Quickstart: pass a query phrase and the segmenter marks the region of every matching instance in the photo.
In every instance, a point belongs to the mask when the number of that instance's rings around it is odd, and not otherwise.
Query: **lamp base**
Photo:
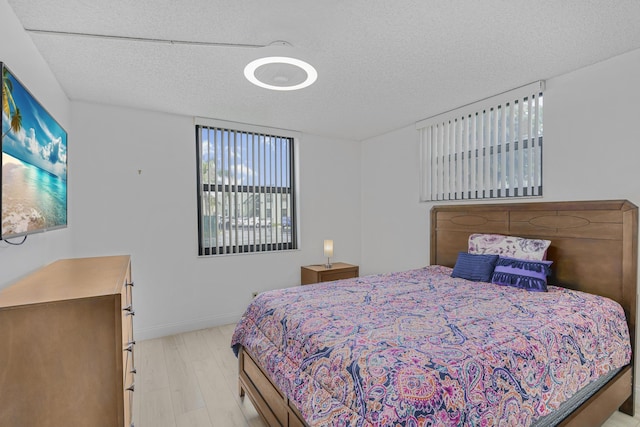
[[[332,263],[331,265],[330,261],[328,257],[327,262],[325,265],[325,268],[329,269],[332,268]]]

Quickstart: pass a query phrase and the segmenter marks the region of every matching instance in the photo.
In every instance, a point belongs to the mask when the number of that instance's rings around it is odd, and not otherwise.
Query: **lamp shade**
[[[327,257],[332,257],[333,255],[333,240],[324,240],[324,256]]]

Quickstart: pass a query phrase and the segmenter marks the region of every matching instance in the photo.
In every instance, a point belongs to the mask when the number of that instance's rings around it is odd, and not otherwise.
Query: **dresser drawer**
[[[135,369],[133,352],[127,352],[127,356],[124,374],[124,392],[123,396],[124,400],[124,426],[127,427],[131,426],[132,418],[133,397],[135,390]]]
[[[121,314],[122,318],[121,325],[122,323],[122,336],[123,346],[125,346],[129,343],[134,341],[133,328],[133,320],[135,313],[134,307],[132,303],[122,308]]]
[[[321,282],[333,281],[338,280],[358,277],[357,269],[344,269],[337,271],[327,271],[320,273],[319,277]]]
[[[130,296],[127,299],[126,295],[130,286],[123,287],[121,316],[122,318],[121,325],[122,323],[122,340],[123,362],[123,376],[126,377],[128,360],[132,361],[129,365],[133,366],[133,359],[135,343],[133,332],[133,319],[135,312],[133,307],[132,300]]]
[[[345,263],[334,263],[332,267],[327,267],[324,265],[310,265],[301,267],[301,283],[302,285],[339,280],[359,277],[359,266]]]

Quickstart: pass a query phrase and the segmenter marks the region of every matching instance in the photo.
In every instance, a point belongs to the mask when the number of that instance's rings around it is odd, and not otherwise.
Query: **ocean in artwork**
[[[2,153],[2,235],[8,237],[38,230],[55,228],[67,225],[67,188],[66,181],[55,175],[40,168],[11,156],[6,153]]]

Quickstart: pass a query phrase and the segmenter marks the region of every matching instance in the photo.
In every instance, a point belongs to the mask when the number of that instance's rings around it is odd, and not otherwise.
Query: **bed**
[[[269,426],[340,425],[420,425],[556,425],[579,426],[600,425],[617,409],[633,415],[634,387],[634,366],[631,354],[635,346],[637,267],[637,207],[628,201],[608,201],[490,204],[435,206],[431,212],[430,265],[421,269],[267,292],[250,305],[235,331],[232,344],[239,357],[239,394],[248,396]],[[460,252],[467,251],[470,234],[489,233],[551,240],[545,257],[553,262],[548,293],[506,291],[506,287],[457,279],[445,286]],[[520,343],[516,350],[480,343],[465,325],[474,325],[477,334],[501,338],[504,329],[516,329],[516,336],[505,341]],[[509,316],[527,317],[538,310],[547,319],[541,330],[520,333]],[[355,322],[349,310],[356,314],[355,300],[383,307],[398,304],[397,310],[379,316],[377,309],[364,309]],[[473,318],[481,305],[498,312],[496,326],[486,322],[487,314]],[[535,353],[550,354],[550,348],[560,349],[548,366],[529,356]],[[611,342],[604,343],[590,339],[589,331],[602,328]],[[579,316],[578,326],[569,327],[576,336],[560,328],[568,316]],[[425,288],[453,295],[451,300],[421,295]],[[392,288],[391,282],[399,283],[393,298],[380,293],[382,288]],[[590,321],[582,314],[602,306],[604,311]],[[437,311],[438,316],[426,321],[421,313]],[[574,347],[577,340],[592,343],[585,349]],[[321,293],[333,295],[333,302],[319,299]],[[554,298],[563,303],[543,304],[542,300]],[[565,308],[556,312],[548,311],[553,304]],[[514,376],[515,367],[526,374],[521,378]],[[313,322],[325,328],[312,333]],[[473,403],[453,404],[469,397]],[[475,363],[487,359],[489,368]],[[455,347],[456,341],[464,342],[467,347]],[[456,309],[470,303],[474,309]],[[556,389],[556,383],[569,386]],[[401,359],[410,363],[397,365]]]

